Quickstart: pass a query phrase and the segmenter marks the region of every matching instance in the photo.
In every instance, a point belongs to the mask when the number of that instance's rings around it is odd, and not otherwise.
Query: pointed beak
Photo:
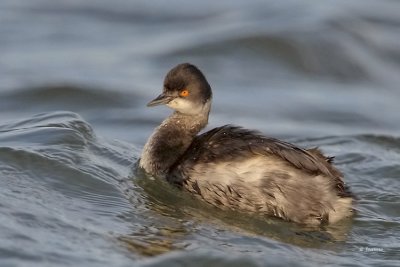
[[[164,93],[162,94],[161,94],[156,98],[149,102],[147,105],[149,107],[160,105],[167,104],[175,97],[166,95]]]

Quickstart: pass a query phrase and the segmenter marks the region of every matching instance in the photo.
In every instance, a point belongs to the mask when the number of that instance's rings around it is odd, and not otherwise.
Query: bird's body
[[[324,157],[318,149],[306,150],[276,139],[266,137],[257,132],[230,125],[219,127],[202,134],[196,135],[207,125],[211,102],[211,89],[202,73],[195,66],[188,64],[181,64],[171,70],[166,77],[164,84],[164,93],[154,100],[149,105],[165,104],[176,110],[154,132],[145,145],[139,165],[147,172],[152,175],[165,177],[170,182],[183,188],[211,204],[220,208],[274,216],[299,223],[316,225],[323,223],[332,223],[351,215],[352,197],[345,187],[341,173],[331,164],[331,158]]]

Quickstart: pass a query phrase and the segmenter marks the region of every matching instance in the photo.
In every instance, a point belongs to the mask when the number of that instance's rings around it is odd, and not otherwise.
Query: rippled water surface
[[[2,0],[0,7],[0,266],[7,266],[339,266],[400,266],[400,16],[400,2],[387,0],[317,1],[202,1],[197,3],[184,1],[102,1]],[[321,229],[311,229],[274,219],[243,216],[237,213],[222,212],[197,201],[162,180],[148,178],[135,168],[142,147],[152,130],[170,111],[165,108],[149,109],[144,105],[160,92],[164,74],[179,62],[192,62],[203,70],[214,90],[214,101],[209,127],[230,123],[258,129],[267,134],[307,147],[319,146],[326,154],[335,156],[337,165],[357,198],[355,218]]]

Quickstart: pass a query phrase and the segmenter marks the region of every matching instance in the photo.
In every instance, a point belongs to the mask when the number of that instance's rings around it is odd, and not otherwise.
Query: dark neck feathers
[[[162,176],[167,174],[171,166],[175,163],[191,144],[195,136],[207,125],[208,121],[209,108],[197,115],[186,115],[175,111],[171,116],[165,119],[160,126],[158,126],[148,140],[144,147],[140,161],[140,166],[148,173],[155,176]]]

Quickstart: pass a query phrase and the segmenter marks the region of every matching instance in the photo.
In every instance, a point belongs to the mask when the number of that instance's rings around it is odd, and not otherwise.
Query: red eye
[[[182,97],[187,97],[189,95],[189,91],[185,89],[183,90],[178,94]]]

